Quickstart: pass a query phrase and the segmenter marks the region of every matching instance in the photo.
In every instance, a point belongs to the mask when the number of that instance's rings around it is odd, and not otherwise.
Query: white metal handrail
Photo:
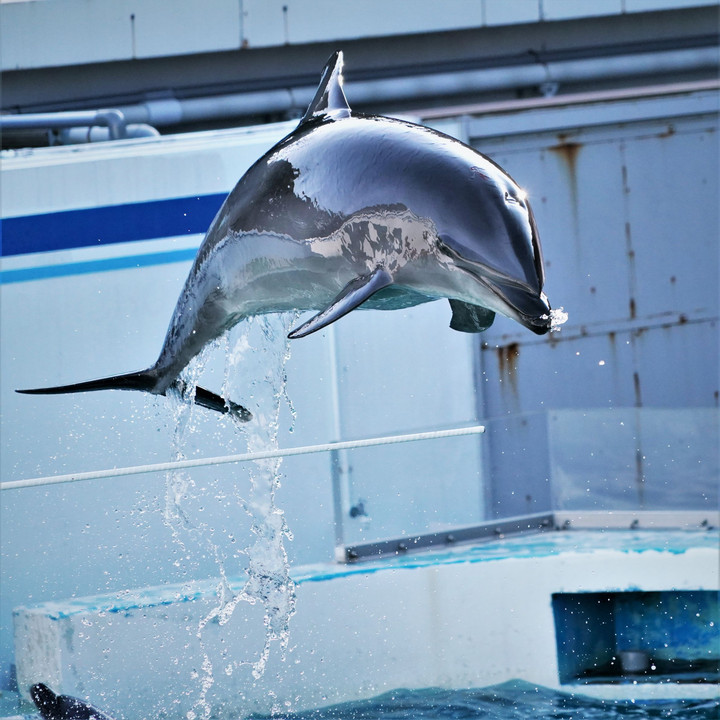
[[[466,427],[391,436],[344,441],[308,446],[263,451],[207,458],[199,458],[94,471],[73,473],[62,475],[39,477],[0,483],[0,491],[64,483],[184,469],[213,465],[217,465],[252,461],[366,447],[480,434],[485,432],[485,427],[480,425]]]

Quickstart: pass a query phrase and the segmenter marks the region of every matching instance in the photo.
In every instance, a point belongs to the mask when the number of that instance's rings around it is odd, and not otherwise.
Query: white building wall
[[[648,12],[718,5],[717,0],[527,0],[446,0],[438,14],[436,0],[373,0],[339,5],[331,0],[217,0],[203,4],[190,0],[174,0],[171,13],[165,0],[52,0],[25,0],[0,4],[0,69],[5,70],[25,69],[262,47],[360,39],[414,33],[434,32]],[[103,28],[99,32],[87,33],[87,27]],[[29,38],[42,38],[42,42],[28,42]]]

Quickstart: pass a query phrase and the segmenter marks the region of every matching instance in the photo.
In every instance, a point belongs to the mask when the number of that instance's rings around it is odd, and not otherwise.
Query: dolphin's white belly
[[[314,252],[310,243],[296,241],[288,237],[271,233],[243,233],[243,236],[229,236],[215,246],[196,271],[191,273],[176,306],[159,358],[154,367],[158,377],[156,390],[163,393],[181,370],[208,343],[216,339],[244,318],[262,314],[319,309],[330,302],[353,276],[354,268],[340,253],[328,258]]]
[[[406,210],[376,212],[371,210],[354,214],[329,236],[298,241],[286,235],[268,232],[248,232],[227,235],[204,255],[201,265],[192,272],[176,307],[156,368],[158,379],[157,389],[162,392],[201,349],[243,319],[255,315],[293,311],[323,310],[355,278],[370,274],[378,267],[384,267],[394,278],[394,291],[371,299],[365,306],[374,309],[393,309],[410,306],[438,298],[452,298],[504,311],[495,296],[475,278],[455,266],[438,252],[436,232],[432,222]]]

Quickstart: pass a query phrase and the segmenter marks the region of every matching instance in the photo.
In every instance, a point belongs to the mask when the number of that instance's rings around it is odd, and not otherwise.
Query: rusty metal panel
[[[634,311],[638,317],[654,317],[684,313],[686,317],[715,317],[718,313],[718,168],[718,133],[693,129],[689,132],[680,125],[671,124],[661,133],[628,141],[621,144],[623,187],[626,199],[624,208],[626,241],[629,253],[628,264],[632,274]]]
[[[473,144],[505,167],[528,192],[540,229],[548,276],[546,290],[553,306],[565,306],[570,319],[560,332],[540,339],[521,330],[502,317],[479,339],[478,414],[512,426],[499,443],[488,433],[485,466],[491,469],[489,493],[493,516],[521,511],[518,486],[533,498],[554,469],[542,451],[565,457],[572,450],[549,446],[562,442],[602,446],[602,435],[578,423],[574,441],[572,421],[550,443],[547,428],[539,419],[529,425],[526,418],[566,409],[634,413],[670,407],[684,413],[703,407],[718,412],[718,248],[720,237],[718,214],[718,116],[706,110],[693,114],[697,96],[666,98],[661,105],[648,105],[649,118],[641,120],[636,104],[626,109],[598,105],[592,118],[586,111],[570,113],[587,125],[562,127],[559,117],[537,116],[541,131],[519,132],[523,119],[513,117],[514,134],[483,139],[471,135],[482,123],[467,122]],[[648,500],[637,488],[644,489],[646,467],[635,468],[633,458],[643,456],[643,433],[651,432],[641,424],[621,437],[628,443],[629,483],[638,487],[626,498],[632,508]],[[660,507],[676,494],[667,485],[672,474],[668,457],[662,456],[664,485],[653,484],[652,505]],[[617,505],[617,485],[600,486],[587,508]],[[650,445],[662,449],[662,425],[652,420]],[[572,479],[562,486],[566,497],[573,496]],[[706,501],[698,496],[686,501],[693,507]],[[708,424],[699,423],[697,432],[707,432]],[[530,112],[524,119],[530,129],[533,122]],[[508,477],[516,493],[507,491]],[[652,470],[658,478],[659,460]],[[618,122],[624,113],[630,122]]]
[[[510,168],[517,181],[526,188],[537,219],[545,256],[548,277],[546,291],[553,305],[563,305],[571,311],[570,322],[574,325],[588,326],[610,318],[617,319],[627,317],[630,284],[622,213],[614,209],[623,208],[623,189],[621,180],[620,153],[616,143],[609,141],[590,144],[550,136],[542,137],[536,148],[494,156],[502,166]]]
[[[720,370],[718,358],[718,320],[709,320],[701,322],[684,322],[662,325],[656,328],[636,331],[633,335],[637,364],[638,404],[645,407],[672,408],[697,407],[718,407],[718,386],[720,382]]]
[[[561,342],[514,342],[503,345],[486,344],[481,351],[482,374],[480,379],[484,407],[480,417],[496,417],[511,414],[534,412],[566,407],[591,407],[634,406],[636,399],[633,371],[634,353],[629,333],[608,333],[592,335],[574,334]]]

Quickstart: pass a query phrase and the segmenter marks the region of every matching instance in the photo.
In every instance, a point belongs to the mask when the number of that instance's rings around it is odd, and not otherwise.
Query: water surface
[[[675,720],[717,720],[720,715],[720,700],[648,701],[638,702],[597,699],[555,691],[517,680],[486,688],[462,690],[427,689],[419,690],[397,690],[369,700],[345,703],[321,709],[297,713],[273,715],[274,720],[461,720],[483,718],[490,720],[597,720],[632,718],[636,720],[667,718]]]

